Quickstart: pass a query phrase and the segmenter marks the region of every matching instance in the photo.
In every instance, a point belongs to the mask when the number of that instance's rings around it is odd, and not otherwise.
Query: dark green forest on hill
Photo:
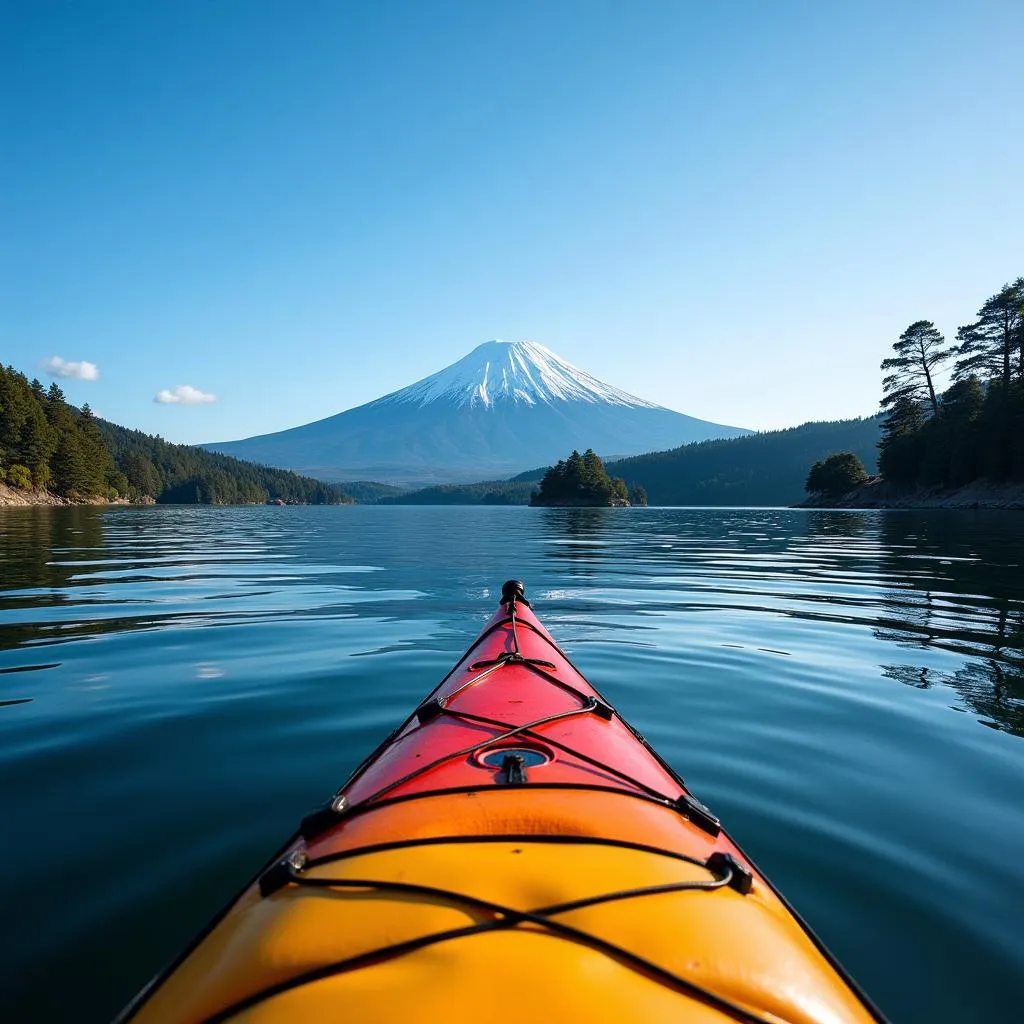
[[[808,466],[830,452],[842,450],[854,451],[867,466],[874,467],[880,427],[879,417],[852,420],[809,423],[783,430],[766,432],[733,439],[698,442],[669,451],[638,456],[607,463],[608,471],[645,487],[651,505],[789,505],[802,499]]]
[[[379,504],[424,505],[451,505],[474,504],[501,505],[528,505],[532,493],[538,486],[542,472],[534,480],[497,480],[466,484],[455,484],[437,485],[412,491],[383,496],[375,502]]]
[[[69,500],[103,499],[154,500],[163,503],[235,504],[275,502],[338,503],[350,500],[341,488],[289,472],[248,463],[117,426],[95,417],[87,405],[80,410],[69,404],[56,383],[47,388],[10,367],[0,366],[0,481],[17,488],[46,490]]]
[[[604,463],[608,473],[622,478],[629,489],[641,487],[653,505],[787,505],[801,500],[809,464],[833,452],[845,449],[855,451],[864,463],[874,469],[880,432],[880,416],[854,420],[808,423],[797,427],[731,439],[699,442],[675,449]],[[527,504],[549,467],[518,474],[509,480],[433,487],[385,498],[384,503],[407,504]]]

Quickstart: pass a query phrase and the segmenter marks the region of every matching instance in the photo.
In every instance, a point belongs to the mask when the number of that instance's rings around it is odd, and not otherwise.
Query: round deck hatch
[[[478,755],[478,759],[481,764],[497,769],[501,769],[505,763],[505,759],[511,755],[522,758],[522,767],[527,768],[536,767],[547,763],[553,759],[548,752],[538,747],[510,746],[500,746],[484,750]]]

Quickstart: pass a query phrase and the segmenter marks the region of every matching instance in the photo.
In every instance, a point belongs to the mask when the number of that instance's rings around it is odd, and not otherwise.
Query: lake
[[[541,619],[576,663],[673,765],[895,1022],[1017,1021],[1024,1001],[1024,514],[1009,512],[857,512],[779,509],[579,509],[375,507],[156,507],[0,509],[0,1020],[104,1022],[183,945],[450,667],[494,609],[504,579],[521,577]]]

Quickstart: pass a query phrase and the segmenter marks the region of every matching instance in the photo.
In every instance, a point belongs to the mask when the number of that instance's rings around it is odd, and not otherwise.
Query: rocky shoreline
[[[838,498],[812,497],[792,507],[804,508],[931,509],[993,509],[1024,510],[1024,483],[999,483],[982,479],[959,488],[902,488],[878,477],[873,477]]]
[[[13,488],[0,482],[0,507],[59,506],[88,505],[128,504],[127,499],[116,499],[112,501],[98,496],[76,500],[72,500],[60,497],[42,489],[25,490],[20,488]]]

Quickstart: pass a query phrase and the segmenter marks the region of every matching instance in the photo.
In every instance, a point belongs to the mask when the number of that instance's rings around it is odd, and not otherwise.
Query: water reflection
[[[0,1020],[23,1020],[48,1005],[51,1019],[103,1020],[196,930],[318,798],[334,786],[452,664],[495,605],[502,579],[523,577],[543,619],[583,668],[689,778],[895,1020],[982,1020],[979,992],[1016,1011],[1024,953],[1006,887],[1022,881],[1001,851],[1021,841],[1024,763],[1024,516],[759,509],[286,508],[202,509],[150,508],[0,510],[0,823],[0,857],[15,864],[25,840],[61,822],[61,841],[32,847],[43,890],[0,878],[0,903],[19,946],[0,962]],[[972,829],[950,827],[951,808],[972,806]],[[943,957],[970,970],[934,972]],[[117,862],[114,876],[94,868]]]
[[[928,664],[908,663],[883,665],[884,676],[921,689],[947,685],[985,725],[1017,735],[1024,735],[1024,525],[1014,513],[959,516],[937,513],[908,513],[886,515],[882,520],[883,557],[887,578],[892,584],[883,595],[884,610],[874,635],[905,649],[948,649],[972,658],[956,671],[938,670]]]
[[[807,521],[807,532],[811,536],[858,537],[864,534],[868,529],[871,521],[866,513],[856,511],[828,510],[809,510]]]
[[[883,665],[883,676],[918,689],[930,689],[937,685],[948,687],[957,692],[966,707],[976,715],[981,724],[1019,736],[1024,736],[1024,667],[992,660],[972,662],[952,673],[911,665]]]

